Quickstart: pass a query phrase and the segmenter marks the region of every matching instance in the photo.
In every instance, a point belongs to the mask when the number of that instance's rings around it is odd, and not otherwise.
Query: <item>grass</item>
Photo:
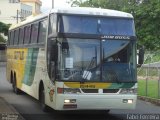
[[[147,96],[146,93],[146,80],[138,80],[138,95],[143,96],[145,96],[158,99],[158,80],[148,80],[147,91]]]

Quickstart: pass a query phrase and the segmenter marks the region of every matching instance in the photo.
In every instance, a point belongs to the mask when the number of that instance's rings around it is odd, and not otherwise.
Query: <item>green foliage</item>
[[[5,43],[7,41],[2,37],[4,36],[0,35],[0,43]]]
[[[5,36],[9,35],[8,34],[8,30],[10,26],[10,24],[7,24],[0,22],[0,33],[4,33]]]
[[[148,84],[146,85],[146,80],[138,80],[138,95],[142,96],[146,96],[146,86],[147,88],[148,91],[147,92],[147,97],[156,98],[158,99],[158,80],[148,80]]]
[[[143,0],[143,2],[140,0],[85,0],[87,1],[79,0],[71,0],[73,6],[90,7],[104,8],[109,9],[113,9],[122,11],[130,13],[132,13],[135,19],[136,32],[138,40],[138,45],[144,45],[146,49],[151,50],[159,50],[160,48],[160,0]]]
[[[0,43],[5,43],[6,41],[1,34],[2,32],[6,37],[8,34],[8,30],[10,26],[10,24],[7,24],[0,22]]]

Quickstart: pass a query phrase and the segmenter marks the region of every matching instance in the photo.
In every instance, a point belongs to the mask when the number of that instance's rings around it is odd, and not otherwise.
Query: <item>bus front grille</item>
[[[103,93],[117,93],[119,90],[120,89],[103,89]]]
[[[80,89],[85,93],[99,93],[99,89]],[[120,89],[103,89],[103,93],[117,93],[119,90]]]
[[[98,93],[98,89],[80,89],[85,93]]]

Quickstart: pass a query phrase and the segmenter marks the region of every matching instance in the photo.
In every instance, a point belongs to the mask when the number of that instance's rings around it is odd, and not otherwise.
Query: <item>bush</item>
[[[6,43],[6,41],[2,35],[0,33],[0,43]]]

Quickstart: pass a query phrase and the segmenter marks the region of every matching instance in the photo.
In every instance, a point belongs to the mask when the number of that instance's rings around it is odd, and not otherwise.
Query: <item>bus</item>
[[[135,32],[134,19],[131,14],[119,11],[99,8],[63,8],[59,9],[53,9],[47,14],[42,14],[34,17],[30,17],[26,20],[18,24],[11,26],[9,30],[9,38],[7,46],[7,80],[13,85],[13,90],[17,95],[21,90],[39,100],[43,111],[46,111],[48,107],[52,108],[55,110],[99,110],[122,109],[134,109],[136,105],[137,95],[137,79],[136,41],[136,37]]]

